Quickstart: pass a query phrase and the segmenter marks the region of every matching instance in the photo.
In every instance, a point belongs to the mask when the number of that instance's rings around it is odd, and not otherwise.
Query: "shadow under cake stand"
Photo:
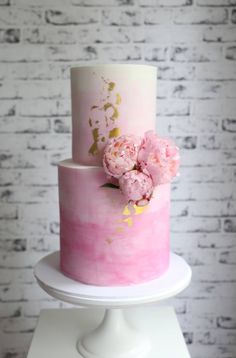
[[[164,300],[176,295],[186,288],[190,282],[191,278],[191,270],[187,263],[179,256],[172,253],[170,255],[170,263],[168,271],[158,279],[141,284],[129,286],[109,287],[104,287],[88,285],[72,280],[61,273],[59,266],[59,252],[55,252],[41,259],[36,266],[34,272],[36,278],[42,289],[55,298],[76,305],[87,307],[101,307],[105,308],[105,314],[100,324],[90,332],[78,339],[77,343],[77,350],[82,357],[89,358],[130,358],[159,357],[158,350],[154,352],[154,348],[152,340],[148,335],[137,329],[126,319],[126,311],[132,307],[151,304]]]

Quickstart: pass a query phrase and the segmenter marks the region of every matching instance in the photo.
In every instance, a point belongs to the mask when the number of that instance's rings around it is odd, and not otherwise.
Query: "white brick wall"
[[[170,302],[175,305],[192,358],[236,358],[236,132],[236,0],[5,0],[0,0],[0,195],[1,199],[0,216],[0,302],[0,315],[2,358],[22,358],[26,355],[40,309],[47,307],[62,307],[67,306],[46,295],[36,284],[32,274],[32,268],[41,257],[58,248],[58,207],[56,162],[70,156],[71,146],[70,91],[69,69],[72,65],[90,62],[109,62],[122,61],[154,64],[158,69],[157,127],[162,135],[172,136],[182,149],[181,177],[173,183],[172,200],[171,244],[174,251],[185,257],[192,266],[193,278],[191,287]]]

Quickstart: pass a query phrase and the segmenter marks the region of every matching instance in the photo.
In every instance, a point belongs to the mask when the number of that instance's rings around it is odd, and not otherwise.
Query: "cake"
[[[155,66],[120,64],[110,65],[84,66],[71,69],[72,121],[72,158],[60,162],[58,166],[60,219],[60,265],[62,273],[77,281],[92,285],[105,286],[119,286],[139,284],[160,277],[169,267],[169,220],[170,198],[170,180],[178,171],[178,152],[173,143],[155,136],[156,95],[156,70]],[[164,161],[157,159],[153,166],[153,149],[158,151],[160,156],[165,156]]]

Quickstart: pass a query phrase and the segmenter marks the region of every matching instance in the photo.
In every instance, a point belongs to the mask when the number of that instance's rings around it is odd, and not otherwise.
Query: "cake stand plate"
[[[91,332],[78,340],[77,345],[77,349],[82,356],[86,358],[141,358],[146,357],[152,349],[150,337],[142,334],[133,328],[126,319],[122,308],[127,308],[136,305],[140,305],[149,304],[169,298],[177,294],[187,287],[191,279],[191,269],[181,257],[171,253],[169,269],[164,275],[157,279],[142,284],[127,286],[106,287],[87,285],[73,280],[67,277],[60,271],[59,262],[59,252],[55,252],[42,259],[36,266],[34,272],[36,278],[40,286],[50,295],[60,300],[78,305],[90,307],[104,306],[106,309],[104,317],[99,326]]]

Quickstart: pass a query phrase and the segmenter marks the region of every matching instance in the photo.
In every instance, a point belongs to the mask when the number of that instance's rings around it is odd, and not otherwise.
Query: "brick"
[[[236,149],[236,135],[232,135],[231,133],[224,132],[222,136],[219,139],[221,148],[224,150],[231,150]]]
[[[168,65],[162,65],[158,64],[157,68],[158,70],[157,72],[158,80],[172,80],[176,81],[176,80],[180,81],[185,80],[191,80],[194,78],[195,74],[195,68],[192,64],[180,63],[175,63],[174,66]]]
[[[40,235],[45,235],[47,232],[47,224],[45,221],[35,220],[24,220],[24,222],[19,221],[17,220],[11,221],[11,222],[9,220],[1,222],[0,234],[2,237],[6,237],[10,239],[15,239],[15,237],[23,236]],[[10,252],[22,252],[26,250],[24,250],[13,250]],[[18,262],[19,267],[23,266],[22,263]],[[17,246],[20,247],[20,245]],[[20,198],[19,201],[20,203]],[[27,260],[26,263],[28,262]]]
[[[203,203],[201,201],[223,200],[228,201],[236,198],[236,193],[234,193],[234,185],[227,185],[226,189],[223,183],[195,183],[179,182],[176,184],[172,184],[172,200],[183,200],[196,201],[196,199],[199,203]],[[184,162],[184,155],[182,162],[186,165]],[[210,206],[209,209],[210,212]]]
[[[0,0],[0,6],[9,6],[10,4],[10,0]]]
[[[0,29],[0,43],[19,43],[20,41],[20,29]]]
[[[0,26],[19,25],[25,26],[30,25],[36,25],[43,24],[42,12],[38,9],[20,8],[14,8],[10,7],[8,8],[2,8],[0,14]]]
[[[71,147],[70,142],[71,144],[71,137],[70,135],[58,136],[59,135],[54,136],[53,134],[45,135],[40,134],[42,135],[34,135],[27,139],[27,148],[31,150],[41,150],[45,151],[56,150],[68,150],[68,156],[70,156]]]
[[[215,7],[220,6],[236,6],[236,0],[197,0],[197,5],[202,6],[211,6]]]
[[[144,24],[146,25],[150,25],[165,24],[172,21],[173,19],[173,13],[172,9],[166,8],[148,8],[143,11]]]
[[[21,118],[21,119],[13,117],[4,117],[0,123],[0,130],[2,134],[5,133],[45,133],[49,132],[50,128],[50,123],[49,119],[45,118],[36,119],[34,118]]]
[[[29,244],[28,243],[29,249],[29,250],[33,252],[46,253],[56,251],[60,250],[59,249],[59,243],[58,236],[57,234],[53,240],[51,233],[50,236],[47,240],[44,236],[44,238],[31,238]]]
[[[59,119],[55,119],[53,123],[53,129],[55,132],[56,133],[71,133],[71,121],[70,121],[66,118],[67,119],[60,118]]]
[[[231,16],[231,20],[233,24],[236,24],[236,9],[233,9],[232,12]]]
[[[4,83],[0,83],[0,99],[19,99],[19,91],[18,87],[16,83],[6,82],[2,82]]]
[[[115,61],[113,62],[122,61],[136,61],[141,60],[142,56],[141,48],[137,46],[124,46],[124,44],[121,48],[121,46],[108,46],[100,48],[100,57],[104,62],[109,61]]]
[[[1,240],[0,243],[1,250],[7,252],[19,252],[26,251],[27,245],[27,243],[26,239],[4,239],[6,240]]]
[[[220,149],[222,146],[222,142],[220,137],[216,135],[212,135],[210,136],[200,136],[199,140],[198,141],[198,146],[200,149],[204,149],[215,150]]]
[[[180,171],[180,181],[186,182],[205,183],[203,182],[210,183],[222,183],[226,181],[228,182],[232,181],[233,171],[233,169],[228,167],[223,166],[219,168],[220,167],[214,166],[216,167],[210,166],[212,167],[197,166],[185,167],[181,166]],[[190,151],[190,155],[192,154]],[[201,153],[203,153],[202,150]]]
[[[232,47],[227,47],[226,49],[225,58],[229,60],[236,60],[236,46],[230,46]]]
[[[222,129],[223,131],[232,132],[236,132],[236,119],[232,119],[228,118],[222,121]]]
[[[205,233],[212,232],[220,232],[220,221],[216,219],[200,219],[194,218],[196,219],[190,218],[192,219],[182,218],[175,218],[177,219],[172,219],[171,224],[172,222],[171,228],[171,232],[207,232]]]
[[[179,202],[181,201],[177,202],[177,201],[173,203],[175,204],[171,206],[171,217],[184,217],[188,216],[189,212],[189,202]]]
[[[11,62],[15,63],[16,62],[40,62],[40,58],[44,57],[43,56],[44,50],[42,47],[31,45],[30,46],[26,45],[21,45],[21,50],[16,52],[16,48],[12,46],[2,45],[1,44],[0,51],[0,62],[6,63]]]
[[[226,91],[225,91],[228,86],[228,84],[222,84],[221,82],[211,81],[213,82],[207,81],[208,82],[203,81],[199,81],[188,83],[190,82],[183,82],[183,81],[180,83],[174,84],[172,91],[171,96],[175,98],[179,98],[194,99],[192,98],[206,99],[224,97]],[[230,88],[228,92],[232,94],[231,88]]]
[[[235,64],[228,61],[226,66],[219,66],[219,64],[217,63],[199,63],[195,65],[196,67],[196,78],[202,80],[218,80],[222,81],[229,80],[235,80],[236,78],[236,68]]]
[[[8,187],[14,184],[15,185],[19,184],[21,179],[21,175],[19,171],[15,170],[11,170],[7,169],[5,170],[2,168],[1,167],[0,174],[0,187]]]
[[[171,48],[170,57],[171,61],[180,62],[202,62],[217,61],[221,58],[222,52],[222,48],[217,46],[212,47],[214,46],[206,45],[208,46],[199,46],[183,47],[179,46],[173,47]]]
[[[219,256],[219,263],[224,264],[230,265],[234,265],[236,256],[236,251],[232,249],[228,251],[221,252]]]
[[[84,43],[82,44],[93,43],[112,43],[113,41],[123,43],[129,42],[129,36],[123,29],[119,28],[112,28],[109,32],[102,28],[88,28],[87,26],[73,27],[58,26],[54,27],[27,28],[23,30],[22,38],[25,43],[38,44],[53,44],[51,45],[69,44]]]
[[[123,10],[118,9],[114,10],[112,9],[102,10],[102,20],[101,20],[103,25],[116,26],[136,26],[141,25],[141,21],[142,17],[141,16],[141,12],[136,10],[131,9]]]
[[[11,5],[13,6],[33,8],[47,8],[53,6],[54,8],[55,4],[55,0],[9,0],[11,1]],[[57,6],[67,7],[67,6],[71,5],[71,0],[57,0],[56,3]]]
[[[73,5],[84,6],[89,6],[87,7],[94,6],[118,6],[127,5],[127,6],[136,4],[135,3],[135,0],[72,0]]]
[[[16,109],[15,105],[13,101],[1,101],[0,112],[0,117],[10,117],[15,115],[15,111]]]
[[[19,190],[19,186],[17,189],[15,187],[7,188],[0,188],[0,195],[1,199],[5,202],[12,203],[23,203],[28,204],[30,203],[51,202],[49,201],[58,203],[58,195],[57,188],[52,186],[48,187],[44,186],[40,187],[41,186],[34,186],[32,187],[28,186],[26,190]],[[36,227],[42,227],[46,231],[45,223],[36,223]],[[14,222],[8,223],[6,221],[5,225],[11,229],[11,223],[12,225],[12,230],[14,230],[13,226]],[[22,229],[24,227],[24,223],[16,223],[17,225],[21,225]],[[28,230],[34,234],[33,230],[29,226]],[[42,234],[41,230],[38,234]],[[17,227],[14,228],[17,230]],[[32,227],[32,222],[31,225]]]
[[[12,205],[4,205],[4,208],[2,205],[0,208],[0,220],[2,219],[6,220],[10,220],[17,219],[18,215],[18,211],[16,206]]]
[[[184,8],[179,10],[179,12],[175,17],[174,22],[177,24],[200,24],[198,25],[204,24],[202,25],[209,24],[226,24],[228,19],[228,13],[226,9],[216,8]]]
[[[203,37],[203,41],[210,42],[216,42],[221,43],[234,42],[236,41],[236,33],[235,28],[234,26],[230,27],[227,27],[227,32],[224,27],[218,26],[217,27],[213,26],[215,27],[210,27],[205,30],[204,33]]]
[[[21,171],[20,183],[29,186],[47,186],[45,187],[52,186],[56,186],[58,183],[57,173],[57,169],[53,167],[46,166],[46,162],[43,169],[45,170],[43,170],[39,168],[24,168],[24,171]]]
[[[40,99],[38,100],[34,99],[36,100],[23,100],[18,103],[18,112],[20,116],[25,117],[34,117],[65,116],[69,116],[71,112],[70,104],[68,101],[64,100],[57,101],[53,100],[44,100]]]
[[[230,232],[235,233],[236,231],[236,219],[234,218],[230,218],[232,219],[225,219],[224,222],[224,231],[227,232],[232,233]]]
[[[188,101],[180,100],[176,100],[175,102],[168,100],[160,100],[158,101],[157,114],[159,116],[188,116],[190,112],[190,106]]]
[[[0,156],[0,164],[1,168],[6,168],[4,169],[12,168],[16,169],[17,168],[23,169],[28,168],[33,168],[42,167],[45,163],[47,159],[47,157],[46,153],[42,152],[37,153],[37,161],[34,159],[36,159],[36,155],[30,151],[24,150],[23,150],[18,153],[12,154],[14,153],[9,152],[1,153]]]
[[[236,216],[236,202],[234,201],[229,201],[223,202],[213,200],[215,201],[207,201],[207,205],[203,205],[202,202],[193,202],[189,203],[189,211],[192,216],[201,217],[219,217],[219,218],[223,217]]]
[[[70,8],[66,10],[46,10],[45,13],[45,19],[48,24],[55,25],[69,25],[90,24],[97,23],[99,20],[99,11],[95,9],[90,10],[84,9],[75,9],[77,8],[71,9]]]
[[[227,329],[236,329],[236,318],[222,316],[217,318],[217,327]]]
[[[59,235],[60,231],[60,226],[59,222],[54,222],[50,223],[50,233],[53,234]]]
[[[140,0],[139,2],[141,7],[151,7],[164,6],[168,7],[188,6],[192,5],[193,1],[191,0]]]
[[[180,137],[175,137],[175,142],[180,149],[195,149],[197,146],[197,136],[182,136]]]
[[[149,62],[150,61],[157,62],[162,61],[166,61],[167,59],[168,48],[166,47],[145,47],[144,51],[145,53],[145,60]]]
[[[19,86],[18,94],[20,98],[29,99],[33,98],[38,99],[36,98],[49,99],[70,99],[70,84],[66,81],[46,81],[40,80],[42,81],[35,81],[31,82],[29,81],[21,83]],[[1,93],[1,87],[0,89],[0,95]]]
[[[216,100],[215,99],[203,100],[196,100],[195,105],[194,112],[196,116],[203,116],[201,115],[210,116],[221,116],[232,117],[235,115],[236,107],[236,103],[234,99],[226,99],[220,98]]]
[[[76,61],[95,60],[98,58],[97,49],[93,46],[88,46],[80,47],[71,45],[71,46],[59,46],[54,45],[56,46],[50,46],[45,49],[46,54],[45,55],[48,60],[53,61],[69,61],[73,60]]]
[[[219,121],[216,117],[212,116],[206,116],[208,115],[200,117],[200,115],[197,119],[194,117],[188,117],[172,118],[169,124],[168,128],[171,135],[184,134],[184,133],[193,134],[207,133],[212,132],[210,133],[215,133],[219,131]]]
[[[221,234],[201,234],[203,235],[198,238],[198,247],[203,249],[207,248],[218,249],[233,249],[236,247],[235,238],[234,234],[225,234],[219,233]],[[219,271],[218,269],[218,273],[221,272],[222,276],[226,273],[224,271]],[[231,268],[229,268],[229,272],[227,272],[227,276],[230,275]],[[202,272],[200,272],[200,277],[202,274]]]

